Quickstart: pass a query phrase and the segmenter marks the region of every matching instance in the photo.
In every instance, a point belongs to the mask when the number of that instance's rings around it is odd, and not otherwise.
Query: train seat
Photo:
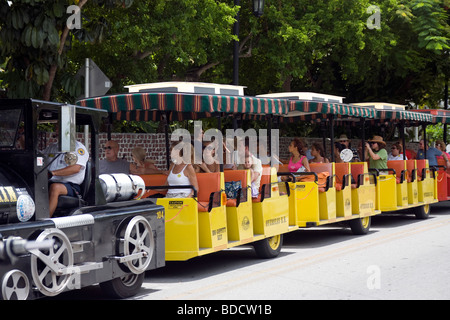
[[[145,186],[164,186],[166,182],[167,178],[167,175],[161,174],[148,174],[144,175],[140,175],[140,177],[144,180]],[[151,197],[160,194],[165,196],[167,192],[167,190],[146,190],[146,191],[142,197],[143,198]]]
[[[311,172],[315,172],[317,174],[318,178],[318,188],[319,192],[325,192],[332,186],[333,174],[333,163],[311,163],[310,166]]]
[[[387,161],[387,167],[391,169],[394,169],[396,173],[396,183],[399,184],[406,180],[406,176],[408,175],[407,171],[405,168],[405,164],[404,160],[389,160],[391,161]]]
[[[83,181],[80,186],[80,194],[78,197],[64,196],[59,196],[58,201],[57,210],[64,209],[68,209],[80,207],[87,205],[86,198],[91,184],[92,178],[92,164],[89,160],[86,164],[85,177]]]
[[[336,191],[340,191],[344,189],[345,189],[345,187],[349,185],[350,174],[349,169],[349,164],[347,163],[335,163],[335,168],[336,176],[335,183]]]
[[[407,178],[407,182],[409,182],[410,183],[415,181],[416,179],[416,172],[417,174],[416,165],[416,160],[406,160],[406,169],[408,173]]]
[[[217,207],[221,205],[221,172],[215,172],[213,173],[196,173],[199,188],[198,193],[198,212],[211,212],[212,208]]]
[[[260,185],[258,197],[252,198],[252,202],[256,203],[258,202],[262,202],[265,198],[270,197],[271,183],[271,167],[264,167],[263,165],[263,168]]]
[[[247,180],[247,170],[228,170],[224,172],[225,182],[226,187],[227,183],[236,182],[240,182],[241,186],[235,197],[230,198],[227,194],[227,202],[226,207],[238,207],[241,202],[247,201],[247,188],[249,184]]]

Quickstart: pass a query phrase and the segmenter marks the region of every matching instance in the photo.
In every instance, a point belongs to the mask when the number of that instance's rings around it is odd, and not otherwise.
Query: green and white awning
[[[78,101],[77,104],[86,107],[106,110],[115,114],[117,119],[142,121],[151,120],[159,120],[160,114],[165,113],[169,115],[169,120],[199,119],[213,116],[214,114],[227,113],[225,114],[239,113],[253,115],[283,115],[287,113],[288,107],[288,100],[282,99],[260,98],[241,96],[211,95],[188,94],[174,93],[129,93],[83,99]]]

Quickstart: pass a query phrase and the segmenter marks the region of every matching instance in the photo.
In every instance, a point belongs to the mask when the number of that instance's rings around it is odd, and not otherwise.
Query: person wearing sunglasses
[[[380,170],[381,175],[385,173],[383,169],[387,169],[387,161],[388,155],[385,149],[386,144],[381,136],[375,136],[365,144],[366,156],[369,160],[369,168],[374,168]]]
[[[125,159],[121,159],[118,157],[119,151],[119,146],[117,142],[112,140],[106,142],[104,149],[105,151],[105,159],[99,161],[99,174],[106,174],[121,173],[130,174],[130,166],[129,162]]]
[[[388,158],[388,160],[404,160],[403,158],[402,149],[403,149],[401,144],[397,142],[398,143],[394,143],[391,148],[391,153],[389,153]],[[408,159],[405,155],[405,160],[409,160]]]

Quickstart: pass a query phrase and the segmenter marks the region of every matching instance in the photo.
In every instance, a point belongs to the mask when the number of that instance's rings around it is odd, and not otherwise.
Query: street
[[[335,228],[321,228],[300,230],[286,235],[282,252],[278,258],[271,260],[261,260],[256,258],[251,248],[229,250],[184,262],[168,262],[165,268],[148,272],[142,293],[133,299],[217,299],[221,300],[240,299],[388,299],[450,299],[450,206],[441,204],[433,206],[432,211],[433,215],[427,220],[416,220],[413,215],[390,214],[373,218],[370,234],[363,236],[354,236],[349,229]]]
[[[426,220],[418,220],[412,215],[388,214],[373,218],[370,233],[364,236],[355,236],[347,229],[336,227],[325,227],[301,230],[285,235],[283,248],[279,257],[271,260],[261,260],[256,257],[251,247],[232,249],[182,262],[167,262],[166,267],[148,272],[141,292],[131,300],[250,300],[357,299],[450,299],[450,204],[433,205],[430,218]],[[75,292],[64,294],[64,299],[98,299],[98,288],[92,287]]]

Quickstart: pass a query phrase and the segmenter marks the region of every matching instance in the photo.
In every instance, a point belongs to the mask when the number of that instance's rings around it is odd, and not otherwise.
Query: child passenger
[[[257,198],[259,194],[260,182],[261,181],[262,167],[254,164],[254,160],[252,155],[246,154],[245,158],[244,169],[249,169],[251,174],[251,190],[252,198]],[[257,169],[261,167],[261,170]]]

